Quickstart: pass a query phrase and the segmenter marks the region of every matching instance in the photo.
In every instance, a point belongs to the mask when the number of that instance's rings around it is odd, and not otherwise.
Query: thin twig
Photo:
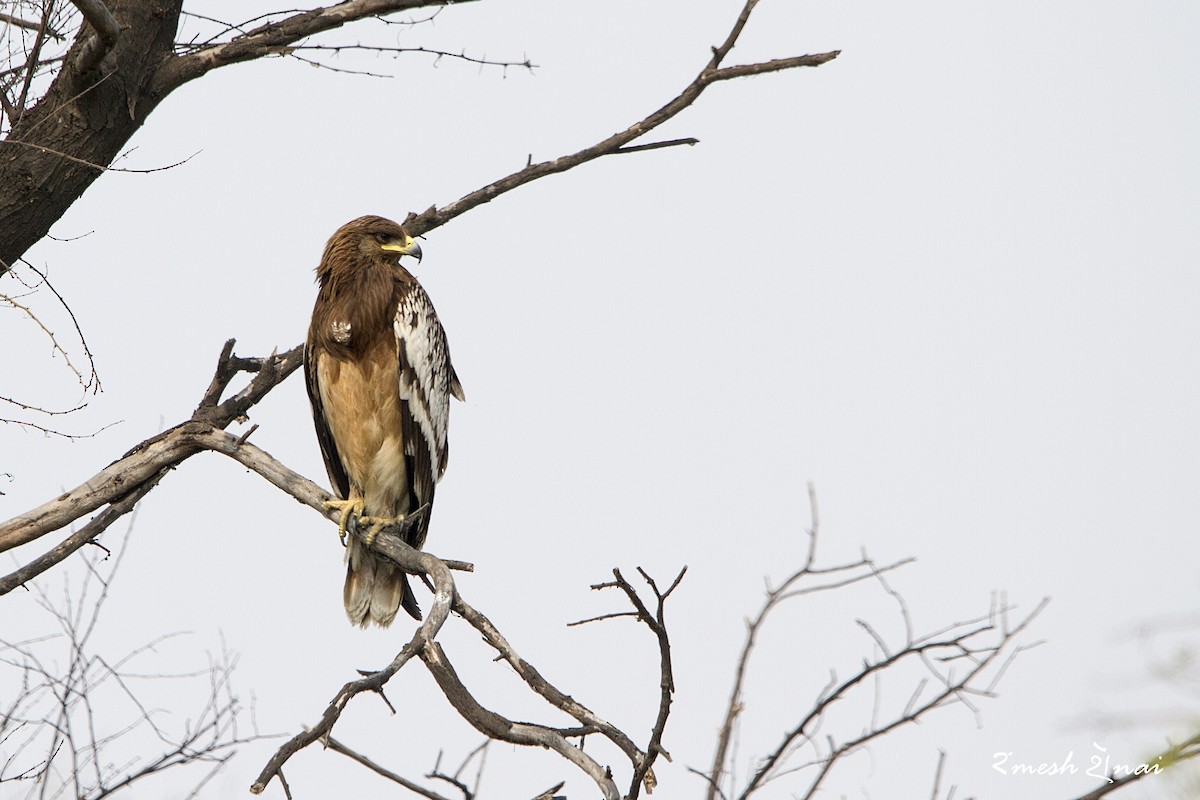
[[[450,799],[411,781],[391,771],[365,756],[351,749],[329,735],[325,740],[326,746],[335,752],[342,754],[364,766],[379,775],[392,781],[417,794],[430,800],[450,800]]]

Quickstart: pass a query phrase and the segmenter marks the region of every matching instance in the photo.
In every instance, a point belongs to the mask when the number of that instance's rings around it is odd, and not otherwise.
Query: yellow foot
[[[353,498],[348,500],[328,500],[323,503],[323,507],[327,510],[340,510],[342,514],[339,524],[338,535],[344,547],[346,543],[345,538],[348,524],[351,517],[362,518],[362,513],[364,509],[364,501],[360,498]]]
[[[368,526],[363,536],[365,543],[369,548],[381,530],[388,525],[398,523],[404,519],[404,515],[400,515],[396,517],[382,517],[360,516],[358,519],[360,525],[364,524]]]

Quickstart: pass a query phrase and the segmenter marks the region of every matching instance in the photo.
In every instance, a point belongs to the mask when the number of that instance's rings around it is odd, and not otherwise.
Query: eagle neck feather
[[[311,331],[321,345],[340,357],[364,353],[376,346],[381,338],[394,336],[392,326],[400,296],[413,279],[405,269],[381,259],[376,260],[354,259],[355,253],[339,253],[335,248],[332,253],[327,252],[318,271],[320,287]],[[336,339],[334,332],[335,323],[343,327],[348,324],[349,336]]]

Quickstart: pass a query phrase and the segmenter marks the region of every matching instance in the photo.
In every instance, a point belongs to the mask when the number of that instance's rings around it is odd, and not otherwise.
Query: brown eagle
[[[445,334],[429,298],[414,276],[398,263],[402,255],[421,257],[420,247],[396,222],[377,216],[363,216],[344,225],[330,237],[316,271],[319,289],[306,342],[304,369],[318,439],[333,491],[342,499],[326,504],[342,510],[341,534],[354,515],[371,531],[433,503],[435,486],[447,466],[447,426],[450,395],[463,400],[463,391],[451,363]],[[405,574],[395,563],[372,552],[357,536],[349,538],[343,603],[352,623],[389,626],[400,606],[417,620],[422,616]],[[429,516],[428,508],[407,535],[407,543],[419,550],[426,539]]]

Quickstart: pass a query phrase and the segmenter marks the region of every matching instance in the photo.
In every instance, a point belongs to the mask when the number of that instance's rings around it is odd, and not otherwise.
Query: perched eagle
[[[341,532],[352,516],[375,528],[433,503],[435,486],[448,464],[447,426],[450,395],[463,400],[463,390],[451,364],[445,334],[429,298],[414,276],[398,263],[402,255],[422,256],[419,246],[396,222],[377,216],[363,216],[342,226],[329,240],[317,271],[319,289],[306,342],[304,369],[318,439],[333,491],[342,499],[327,505],[343,510]],[[405,574],[392,562],[372,552],[357,536],[350,536],[343,598],[350,621],[361,626],[390,624],[401,605],[415,620],[422,617]],[[407,536],[408,545],[420,549],[426,537],[429,517],[428,509]]]

